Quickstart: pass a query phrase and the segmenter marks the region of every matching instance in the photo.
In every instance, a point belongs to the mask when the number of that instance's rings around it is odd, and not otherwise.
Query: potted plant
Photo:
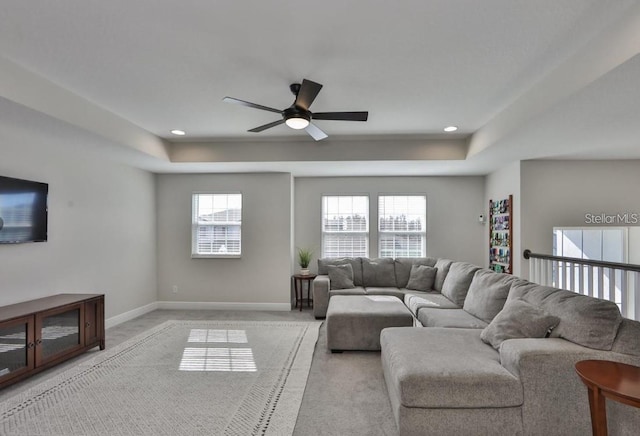
[[[312,258],[313,253],[312,250],[298,248],[298,262],[301,268],[300,273],[302,275],[309,275],[309,270],[308,268]]]

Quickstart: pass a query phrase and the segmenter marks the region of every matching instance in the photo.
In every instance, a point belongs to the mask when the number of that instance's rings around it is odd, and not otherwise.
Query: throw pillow
[[[328,275],[327,265],[337,265],[350,264],[353,269],[353,280],[355,286],[363,286],[363,281],[362,262],[360,257],[356,257],[352,258],[321,258],[317,260],[318,268],[318,275]]]
[[[410,276],[406,288],[411,290],[426,291],[431,291],[436,277],[437,269],[433,267],[422,265],[413,265],[411,269]]]
[[[339,289],[349,289],[354,288],[353,275],[353,269],[351,264],[345,264],[341,265],[327,265],[328,274],[330,282],[330,290]]]
[[[510,300],[505,305],[502,311],[498,313],[488,326],[482,331],[481,338],[484,342],[489,344],[498,349],[503,341],[508,339],[527,338],[544,338],[550,330],[556,327],[560,321],[558,317],[551,315],[543,310],[528,303],[522,300]]]

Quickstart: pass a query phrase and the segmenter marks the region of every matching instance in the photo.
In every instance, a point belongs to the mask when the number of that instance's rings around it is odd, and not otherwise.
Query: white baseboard
[[[229,302],[191,302],[169,301],[157,301],[158,309],[196,310],[245,310],[268,311],[289,311],[293,309],[290,303],[251,303]]]
[[[244,310],[267,311],[288,311],[292,310],[291,304],[287,303],[247,303],[225,302],[189,302],[167,301],[157,301],[109,318],[105,320],[105,328],[109,328],[156,310],[161,309],[186,310]]]
[[[105,320],[105,328],[109,328],[138,317],[158,309],[158,302],[154,302],[148,304],[115,316],[109,318]]]

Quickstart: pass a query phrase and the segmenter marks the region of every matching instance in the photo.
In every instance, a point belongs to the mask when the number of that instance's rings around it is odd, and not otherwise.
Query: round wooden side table
[[[310,274],[304,275],[300,274],[296,274],[292,277],[294,278],[295,296],[295,307],[297,307],[299,301],[300,305],[300,311],[302,311],[303,301],[304,301],[303,296],[304,288],[303,283],[306,282],[307,284],[307,300],[309,307],[312,307],[313,300],[312,297],[312,283],[313,279],[318,275],[314,274]]]
[[[607,426],[605,398],[635,407],[640,407],[640,367],[617,362],[598,360],[584,360],[576,363],[575,367],[576,371],[588,389],[592,428],[592,435],[597,436],[607,436]]]

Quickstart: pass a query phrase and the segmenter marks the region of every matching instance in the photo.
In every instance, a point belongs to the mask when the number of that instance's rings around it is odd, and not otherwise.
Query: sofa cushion
[[[329,296],[331,297],[337,295],[366,295],[364,288],[360,287],[353,287],[355,288],[347,289],[342,289],[330,290],[329,292]]]
[[[376,258],[374,259],[362,258],[363,278],[363,286],[368,287],[397,287],[396,284],[394,262],[392,258]]]
[[[568,291],[536,284],[520,279],[513,282],[507,301],[514,299],[522,299],[535,306],[540,307],[549,313],[560,318],[559,324],[552,332],[552,337],[560,337],[585,347],[602,350],[611,350],[619,327],[622,321],[622,317],[616,304],[612,302],[598,299]]]
[[[412,290],[424,291],[424,292],[432,290],[437,271],[437,268],[424,265],[413,265],[411,271],[409,280],[407,283],[406,288]]]
[[[498,349],[503,341],[508,339],[531,338],[544,338],[550,330],[559,324],[560,319],[522,300],[518,300],[514,299],[509,301],[502,310],[481,333],[481,338],[484,342],[489,344]]]
[[[450,266],[448,273],[447,273],[442,286],[441,293],[459,306],[463,306],[466,296],[475,273],[480,269],[478,266],[464,262],[453,262]]]
[[[418,313],[419,309],[428,307],[432,308],[447,309],[459,309],[461,308],[441,294],[433,293],[422,293],[418,294],[414,293],[406,293],[404,297],[404,303],[414,315]]]
[[[438,259],[435,264],[437,271],[436,278],[434,282],[434,290],[441,293],[444,282],[449,271],[450,267],[453,263],[453,261],[449,259]]]
[[[345,264],[343,265],[328,265],[327,268],[328,274],[330,281],[330,289],[347,289],[354,288],[353,275],[353,270],[351,264]]]
[[[318,259],[318,275],[328,275],[327,265],[340,265],[348,263],[352,265],[353,271],[353,280],[355,286],[363,286],[362,277],[362,263],[361,258],[358,257],[354,258],[324,258]]]
[[[402,290],[395,287],[366,287],[366,295],[382,295],[393,296],[398,298],[402,301],[404,301],[404,297],[407,291],[406,289]]]
[[[418,309],[417,316],[418,321],[425,327],[436,327],[459,328],[482,329],[489,325],[484,321],[477,318],[461,309],[443,309],[427,307]]]
[[[434,267],[437,261],[437,259],[429,257],[419,258],[412,258],[400,257],[394,259],[394,266],[396,278],[396,283],[397,287],[401,288],[405,288],[409,280],[410,276],[411,269],[413,265],[423,265],[430,266]]]
[[[521,382],[500,364],[499,353],[494,349],[480,340],[480,331],[467,329],[413,328],[385,328],[381,334],[382,362],[387,386],[397,392],[401,405],[413,408],[451,408],[455,409],[517,407],[523,403],[523,391]]]
[[[502,309],[505,303],[509,293],[511,285],[516,278],[511,275],[498,273],[487,269],[480,269],[475,273],[464,302],[463,309],[475,316],[489,323]]]

